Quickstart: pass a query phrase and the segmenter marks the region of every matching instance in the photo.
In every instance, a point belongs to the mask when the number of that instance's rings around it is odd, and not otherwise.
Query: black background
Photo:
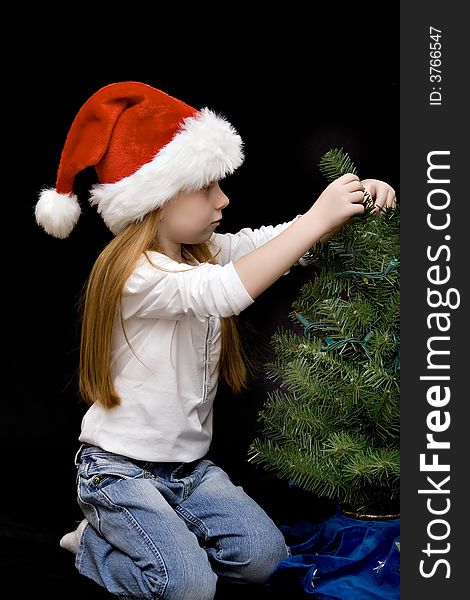
[[[122,15],[114,5],[106,15],[80,6],[58,24],[53,17],[30,15],[30,31],[15,17],[5,26],[11,38],[1,46],[5,59],[2,77],[4,160],[3,203],[8,207],[3,229],[9,236],[4,289],[4,383],[1,435],[4,473],[1,500],[3,582],[11,582],[17,599],[45,594],[49,598],[104,598],[110,595],[76,573],[71,555],[57,545],[59,538],[81,518],[76,502],[73,459],[84,408],[77,393],[79,326],[76,307],[80,292],[95,257],[111,236],[94,209],[87,206],[86,193],[94,175],[84,171],[76,181],[83,213],[67,240],[52,239],[34,223],[34,207],[41,187],[54,186],[60,154],[69,126],[81,105],[100,87],[114,81],[137,80],[158,87],[195,107],[208,106],[226,116],[244,139],[246,162],[221,186],[232,200],[224,215],[222,232],[283,222],[306,210],[327,184],[316,168],[321,155],[332,147],[343,147],[355,162],[361,177],[385,180],[399,193],[399,3],[254,3],[251,8],[239,3],[193,5],[181,3],[174,9],[143,5],[126,6]],[[238,318],[250,353],[261,367],[248,392],[234,398],[222,385],[215,404],[215,429],[212,454],[236,482],[244,486],[280,524],[300,518],[317,520],[330,509],[320,499],[290,490],[285,482],[248,464],[245,453],[257,430],[256,417],[270,387],[261,368],[270,355],[269,338],[278,326],[290,323],[288,313],[302,283],[313,275],[310,269],[295,268],[268,290]]]

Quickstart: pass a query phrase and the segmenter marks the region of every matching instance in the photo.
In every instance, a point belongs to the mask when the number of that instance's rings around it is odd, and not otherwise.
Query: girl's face
[[[183,244],[198,244],[208,240],[222,219],[222,210],[229,204],[229,200],[219,186],[218,182],[215,182],[195,192],[180,192],[177,197],[162,208],[161,219],[159,225],[159,241],[165,251]]]

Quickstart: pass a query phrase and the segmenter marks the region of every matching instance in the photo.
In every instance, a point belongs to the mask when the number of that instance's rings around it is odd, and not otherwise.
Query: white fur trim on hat
[[[76,195],[72,194],[62,194],[53,189],[44,189],[40,194],[39,199],[35,208],[35,214],[36,222],[49,234],[55,237],[62,239],[67,237],[73,229],[79,218],[81,211]]]
[[[116,235],[127,223],[138,220],[151,211],[162,206],[182,190],[190,191],[200,189],[212,181],[221,179],[232,172],[242,164],[244,158],[241,138],[231,124],[222,117],[205,108],[195,115],[184,120],[180,129],[170,142],[163,147],[150,162],[144,165],[131,175],[111,184],[95,184],[91,190],[90,203],[95,205],[110,230]]]

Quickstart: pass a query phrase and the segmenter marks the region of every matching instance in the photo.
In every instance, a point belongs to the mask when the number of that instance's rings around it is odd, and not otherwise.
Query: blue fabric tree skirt
[[[319,523],[313,523],[302,521],[290,526],[280,526],[293,555],[280,563],[270,580],[269,587],[288,593],[290,598],[312,598],[324,600],[397,600],[400,595],[400,519],[370,520],[357,519],[339,512]]]

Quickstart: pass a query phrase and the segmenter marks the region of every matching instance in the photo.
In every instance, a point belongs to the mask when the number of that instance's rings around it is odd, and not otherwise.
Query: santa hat
[[[182,190],[194,191],[233,172],[243,161],[242,139],[225,118],[206,108],[198,110],[167,94],[146,84],[131,81],[107,85],[90,97],[80,109],[69,130],[61,156],[55,189],[42,189],[35,210],[36,221],[50,235],[60,238],[68,236],[78,220],[81,210],[73,189],[75,176],[85,168],[94,166],[99,182],[91,187],[90,203],[95,206],[109,229],[116,234],[129,223],[138,220],[151,211],[162,206]]]

